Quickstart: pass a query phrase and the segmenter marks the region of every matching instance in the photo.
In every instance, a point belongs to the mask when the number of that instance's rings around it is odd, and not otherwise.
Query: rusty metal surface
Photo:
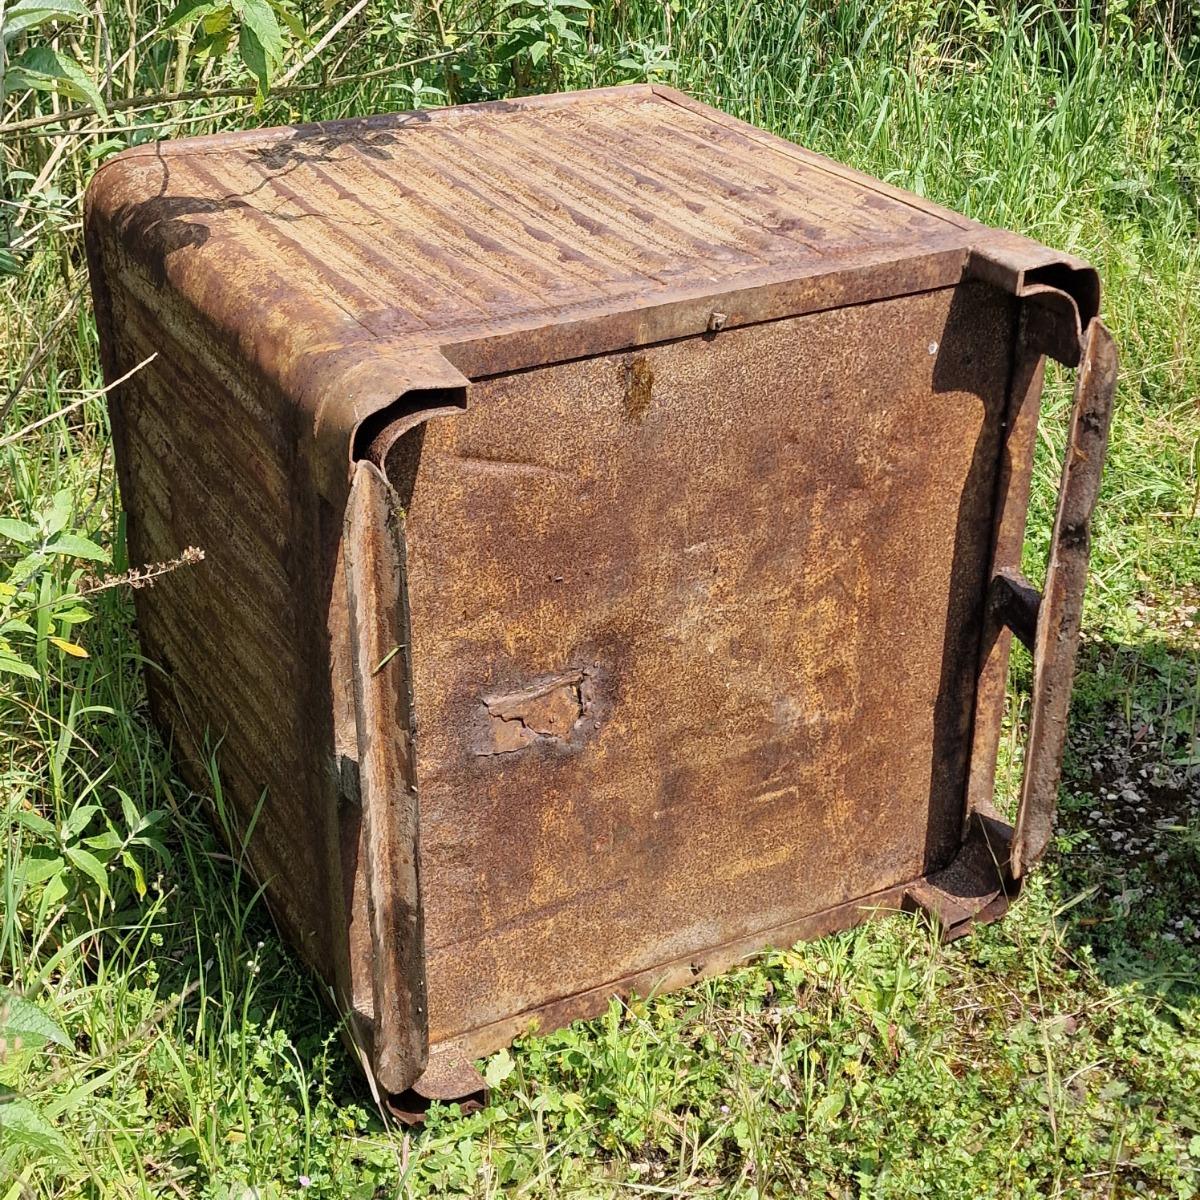
[[[707,331],[718,295],[726,327],[957,283],[966,271],[1020,286],[1023,268],[1070,261],[854,172],[661,87],[637,86],[442,110],[133,147],[104,165],[88,190],[87,221],[91,240],[120,248],[121,267],[173,291],[213,336],[289,397],[323,442],[342,446],[357,422],[411,389],[460,386],[443,353],[473,377]]]
[[[1086,264],[940,209],[659,87],[636,87],[136,147],[104,166],[87,194],[87,246],[106,374],[113,381],[155,351],[159,356],[109,395],[133,561],[162,561],[198,544],[206,562],[136,594],[152,702],[196,785],[215,744],[225,794],[245,826],[261,805],[249,854],[284,930],[328,983],[377,1086],[420,1102],[475,1086],[463,1059],[501,1045],[535,1019],[547,1027],[597,1011],[614,990],[675,986],[773,944],[841,928],[872,912],[922,906],[952,934],[1002,910],[1042,845],[1053,798],[1086,559],[1085,528],[1104,447],[1096,425],[1111,398],[1111,363],[1097,338],[1098,280]],[[1019,565],[1044,354],[1083,364],[1082,411],[1067,480],[1048,597],[1040,606],[1035,721],[1018,839],[989,815],[1011,613],[987,603],[993,575]]]
[[[1010,568],[1002,568],[993,576],[989,600],[991,611],[991,619],[999,620],[1030,650],[1034,649],[1041,598],[1040,592],[1019,572]]]
[[[1009,396],[997,473],[993,528],[991,577],[1020,570],[1044,375],[1044,355],[1037,343],[1038,331],[1028,309],[1022,308],[1010,371]],[[981,651],[976,688],[976,705],[965,815],[993,812],[998,751],[1007,693],[1007,678],[1012,634],[999,611],[990,604],[985,610],[981,635]]]
[[[938,929],[944,942],[954,940],[968,933],[977,924],[995,919],[1007,910],[1014,891],[1001,866],[1008,858],[1012,832],[1010,827],[994,818],[973,812],[968,818],[962,844],[955,856],[944,868],[930,873],[905,890],[905,907],[924,912]]]
[[[403,516],[388,483],[374,464],[365,460],[356,466],[346,513],[345,573],[356,735],[356,771],[371,961],[372,1011],[376,1040],[373,1069],[384,1086],[393,1091],[420,1072],[428,1055],[427,999],[424,974],[422,912],[418,887],[418,806],[411,732],[410,646],[404,574]]]
[[[544,1032],[558,1029],[576,1020],[592,1018],[604,1012],[613,996],[649,996],[675,990],[719,974],[760,954],[764,946],[783,947],[842,931],[874,918],[892,915],[910,909],[907,897],[909,885],[898,886],[862,896],[850,902],[804,916],[790,923],[721,944],[710,945],[700,954],[688,955],[635,974],[608,980],[599,987],[551,1002],[534,1011],[514,1014],[470,1032],[452,1043],[466,1054],[480,1058],[534,1028]]]
[[[1091,518],[1098,495],[1111,418],[1117,366],[1116,350],[1110,334],[1100,321],[1092,321],[1083,349],[1052,537],[1044,595],[1039,606],[1035,643],[1030,725],[1020,803],[1013,840],[1010,872],[1017,880],[1041,857],[1052,835],[1057,794],[1088,565]]]
[[[145,674],[151,702],[192,785],[206,790],[205,760],[215,751],[226,798],[244,830],[265,793],[261,823],[250,856],[255,872],[269,887],[273,913],[296,945],[348,1003],[350,989],[340,882],[338,807],[331,752],[334,714],[328,672],[311,666],[329,660],[326,616],[335,600],[331,578],[312,568],[337,551],[342,516],[331,512],[309,480],[285,397],[268,389],[252,369],[209,336],[169,290],[144,289],[136,276],[116,275],[111,258],[101,274],[93,265],[106,374],[111,378],[156,353],[156,357],[109,399],[118,474],[125,505],[130,561],[139,563],[168,561],[189,543],[205,548],[204,569],[174,571],[135,595],[142,646],[154,667]]]
[[[315,482],[340,504],[350,443],[357,425],[415,389],[463,393],[465,379],[706,332],[719,310],[723,329],[980,278],[1013,293],[1047,280],[1079,297],[1084,326],[1094,311],[1095,274],[1083,264],[1010,233],[992,230],[740,122],[661,86],[640,85],[447,109],[135,146],[105,163],[88,188],[85,224],[102,294],[106,270],[149,291],[170,290],[191,320],[284,395],[313,432]]]

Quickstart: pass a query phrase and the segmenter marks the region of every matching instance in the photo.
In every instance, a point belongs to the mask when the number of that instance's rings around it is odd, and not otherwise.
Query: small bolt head
[[[726,313],[714,311],[710,313],[707,326],[709,331],[714,332],[722,330],[725,326],[728,318]]]
[[[928,345],[928,354],[932,356],[936,355],[939,347],[937,341],[931,341]]]

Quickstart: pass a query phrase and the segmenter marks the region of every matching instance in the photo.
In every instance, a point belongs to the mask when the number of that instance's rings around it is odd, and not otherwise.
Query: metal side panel
[[[189,545],[204,551],[203,562],[170,572],[135,595],[149,697],[187,780],[202,794],[211,794],[206,761],[215,760],[229,823],[239,839],[252,830],[246,854],[281,927],[349,1009],[350,981],[338,846],[334,700],[331,696],[327,612],[340,604],[331,578],[342,519],[323,502],[310,477],[284,401],[167,290],[160,289],[112,246],[102,274],[93,266],[93,280],[103,280],[105,370],[110,381],[141,362],[145,364],[108,395],[118,474],[128,522],[129,560],[138,566],[173,560]]]
[[[508,1036],[540,1010],[556,1024],[589,1011],[616,980],[681,981],[679,965],[749,952],[789,930],[813,935],[854,920],[858,902],[897,904],[905,884],[948,865],[961,843],[981,619],[992,547],[994,498],[1016,330],[1016,299],[979,282],[475,382],[466,411],[433,417],[394,446],[387,472],[405,507],[430,1042],[488,1048],[488,1025]]]

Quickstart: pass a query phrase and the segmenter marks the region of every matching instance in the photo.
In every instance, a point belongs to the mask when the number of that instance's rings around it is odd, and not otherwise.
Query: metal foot
[[[425,1070],[407,1091],[387,1097],[387,1108],[401,1123],[411,1126],[423,1123],[430,1105],[436,1102],[459,1105],[463,1114],[476,1111],[485,1106],[488,1100],[488,1092],[484,1079],[457,1050],[432,1048]]]
[[[1019,889],[1009,878],[1008,865],[1012,829],[999,819],[976,812],[969,818],[968,831],[958,855],[947,867],[924,878],[908,888],[905,895],[905,910],[923,912],[940,932],[943,941],[951,941],[968,933],[976,923],[986,923],[1004,914]]]

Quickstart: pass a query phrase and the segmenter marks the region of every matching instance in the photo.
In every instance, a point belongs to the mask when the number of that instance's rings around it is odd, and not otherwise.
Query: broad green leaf
[[[240,28],[238,40],[239,50],[244,63],[256,80],[260,95],[265,96],[268,89],[271,69],[264,49],[252,29],[244,23]]]
[[[44,1158],[69,1159],[69,1150],[62,1136],[37,1108],[29,1101],[23,1098],[0,1100],[0,1142],[11,1145],[21,1145]]]
[[[39,906],[39,923],[44,920],[51,910],[67,896],[68,890],[65,870],[60,870],[51,876],[48,881]]]
[[[49,847],[34,847],[24,859],[19,868],[19,876],[26,887],[36,886],[55,878],[60,878],[65,868],[65,861],[61,856],[52,852]]]
[[[40,814],[31,809],[17,808],[9,814],[14,823],[40,836],[57,841],[57,831],[52,823]]]
[[[283,45],[281,31],[274,11],[267,0],[233,0],[233,6],[244,26],[249,26],[254,32],[266,53],[273,63],[277,63],[283,55]]]
[[[300,18],[287,7],[279,3],[272,3],[271,7],[277,16],[287,27],[290,33],[301,43],[307,45],[311,40]]]
[[[90,877],[97,885],[103,894],[108,895],[108,884],[106,868],[96,857],[89,852],[77,847],[68,847],[64,852],[65,857],[75,866]]]
[[[226,5],[206,15],[200,25],[204,33],[211,37],[229,30],[232,24],[234,16],[232,8]]]
[[[137,844],[151,850],[160,860],[169,865],[173,860],[171,853],[163,842],[156,838],[140,836],[136,840]]]
[[[127,851],[122,851],[121,856],[122,862],[132,875],[137,896],[140,900],[145,897],[146,889],[144,874],[136,858]]]
[[[41,678],[38,671],[32,666],[9,652],[0,650],[0,673],[6,673],[36,680]]]
[[[57,534],[65,529],[70,520],[74,507],[71,491],[63,489],[55,493],[48,508],[43,514],[42,519],[47,533],[51,535]]]
[[[121,807],[122,815],[127,828],[132,832],[136,832],[140,826],[142,819],[136,805],[125,791],[113,786],[113,791],[118,795]]]
[[[197,47],[194,56],[197,63],[223,58],[228,51],[233,41],[233,34],[231,30],[224,33],[218,34],[197,43]]]
[[[120,835],[111,829],[101,834],[83,839],[85,845],[102,853],[120,849],[124,845],[124,841]]]
[[[13,618],[0,625],[0,634],[5,635],[16,632],[22,633],[31,636],[36,636],[36,632],[34,628],[25,621],[17,618]]]
[[[23,1045],[30,1047],[38,1047],[50,1042],[69,1048],[73,1044],[59,1026],[36,1005],[29,1000],[8,989],[0,989],[0,1038],[10,1043],[19,1038]]]
[[[838,1090],[829,1093],[818,1102],[813,1111],[813,1117],[814,1123],[821,1124],[831,1123],[841,1112],[846,1102],[846,1095]]]
[[[85,658],[89,657],[88,652],[85,648],[73,642],[68,641],[62,638],[53,635],[48,638],[50,643],[63,652],[71,656],[81,658]]]
[[[5,11],[3,23],[3,42],[8,43],[19,33],[38,27],[50,20],[71,21],[88,16],[90,10],[79,0],[20,0]]]
[[[80,606],[77,606],[54,614],[54,619],[66,625],[81,624],[91,619],[93,614],[88,610]]]
[[[63,825],[64,832],[67,837],[73,837],[83,832],[91,822],[96,814],[100,811],[100,805],[82,805],[74,809],[67,818]]]
[[[218,5],[211,0],[182,0],[167,16],[162,27],[164,31],[191,18],[203,16],[216,9]]]
[[[4,248],[0,248],[0,276],[15,276],[19,274],[21,270],[21,265],[8,249]]]
[[[258,82],[260,92],[265,95],[269,85],[270,76],[282,57],[283,49],[282,35],[274,13],[267,0],[232,0],[241,24],[239,34],[239,51],[243,60]]]
[[[108,114],[100,91],[81,66],[69,57],[47,45],[38,45],[27,50],[11,64],[3,85],[4,94],[8,94],[26,89],[57,92],[91,105],[104,117]]]
[[[27,522],[10,518],[0,518],[0,537],[24,544],[31,544],[38,538],[38,531],[33,525]]]
[[[46,552],[65,555],[75,558],[108,562],[109,553],[91,540],[75,534],[62,533],[46,546]]]
[[[15,562],[10,570],[10,580],[15,581],[17,585],[28,585],[49,560],[47,555],[38,549]]]

